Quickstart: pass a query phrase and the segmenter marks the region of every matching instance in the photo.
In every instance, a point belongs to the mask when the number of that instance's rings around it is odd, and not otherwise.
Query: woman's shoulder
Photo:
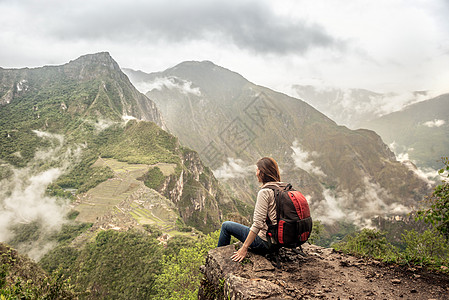
[[[274,188],[278,188],[282,189],[286,187],[288,184],[289,183],[281,182],[276,182],[272,181],[274,182],[268,182],[262,185],[261,190],[272,190]]]
[[[264,184],[263,184],[260,189],[258,193],[258,197],[269,197],[274,196],[274,192],[273,189],[277,189],[275,188],[281,189],[285,188],[287,185],[287,183],[283,182],[268,182]]]
[[[274,194],[273,190],[269,187],[265,187],[265,186],[266,185],[262,186],[258,192],[258,197],[269,197],[273,195],[274,195]]]

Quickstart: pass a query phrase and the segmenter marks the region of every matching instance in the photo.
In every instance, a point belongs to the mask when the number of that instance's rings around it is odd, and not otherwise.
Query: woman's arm
[[[249,246],[252,244],[256,237],[258,232],[262,229],[266,219],[268,208],[268,204],[270,193],[268,189],[263,189],[258,192],[254,213],[254,217],[253,218],[254,222],[244,243],[242,247],[231,256],[232,260],[240,262],[244,259],[247,253]]]
[[[257,235],[252,231],[250,230],[248,235],[242,247],[231,256],[231,258],[233,261],[240,262],[245,258],[249,247],[253,242],[255,239]]]

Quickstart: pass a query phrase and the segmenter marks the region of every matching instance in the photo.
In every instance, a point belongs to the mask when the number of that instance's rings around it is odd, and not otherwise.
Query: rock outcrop
[[[209,252],[204,270],[205,277],[200,288],[199,299],[447,299],[449,292],[449,276],[430,272],[422,268],[400,267],[369,259],[362,259],[336,252],[332,249],[311,245],[303,246],[305,258],[288,249],[280,249],[281,268],[275,268],[269,259],[251,252],[242,263],[233,262],[230,257],[235,250],[235,245],[213,249]]]

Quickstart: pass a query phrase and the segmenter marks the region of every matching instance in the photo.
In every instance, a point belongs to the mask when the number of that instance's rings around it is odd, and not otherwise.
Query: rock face
[[[306,257],[301,256],[290,250],[281,249],[280,255],[281,261],[281,269],[273,268],[271,261],[264,257],[250,252],[242,264],[234,262],[229,258],[235,250],[235,245],[212,249],[208,255],[204,271],[205,277],[200,288],[199,299],[369,299],[447,299],[449,292],[449,277],[442,275],[429,273],[422,269],[416,268],[402,269],[398,267],[367,259],[361,259],[336,252],[332,249],[311,245],[302,246]]]
[[[222,189],[210,170],[203,165],[197,153],[191,150],[184,149],[181,158],[183,167],[179,174],[174,174],[166,178],[162,186],[158,191],[177,206],[181,217],[187,225],[192,226],[204,232],[208,233],[219,228],[222,217],[228,213],[236,211],[235,205],[230,198]]]

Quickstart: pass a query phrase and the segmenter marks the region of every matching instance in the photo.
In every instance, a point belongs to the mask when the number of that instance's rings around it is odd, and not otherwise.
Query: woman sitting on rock
[[[243,242],[243,246],[231,256],[231,260],[241,262],[245,257],[249,248],[264,253],[268,252],[269,246],[266,238],[266,234],[268,227],[266,221],[268,217],[272,224],[276,224],[276,210],[273,190],[264,187],[268,185],[274,185],[283,188],[288,184],[280,182],[280,174],[278,165],[274,159],[268,157],[264,157],[257,162],[257,168],[256,175],[259,181],[262,185],[257,197],[254,213],[252,226],[250,227],[234,222],[229,221],[225,221],[222,225],[218,243],[218,247],[229,245],[232,236]]]

